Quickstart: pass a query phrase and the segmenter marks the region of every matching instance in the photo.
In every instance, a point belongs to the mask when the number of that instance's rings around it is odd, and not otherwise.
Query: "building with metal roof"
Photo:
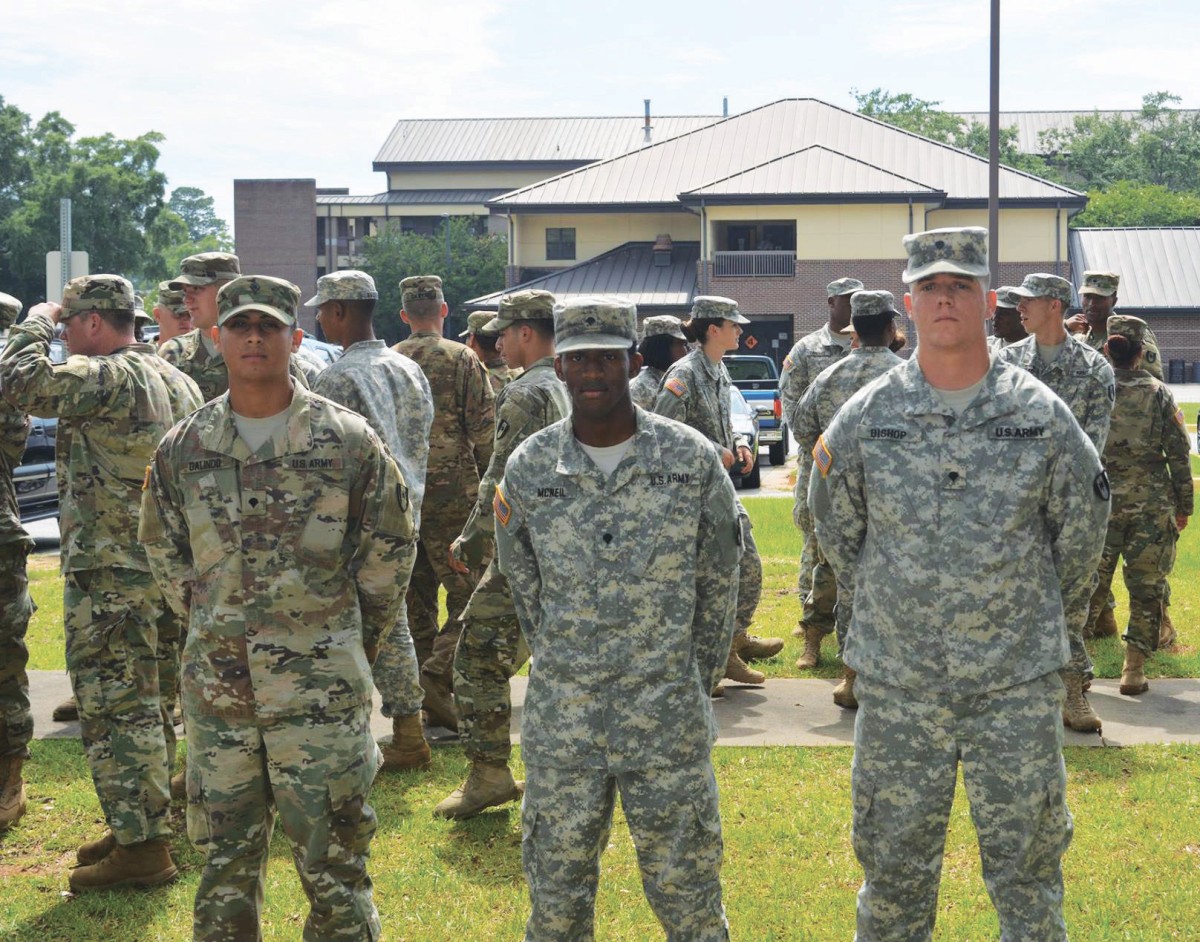
[[[1109,118],[1117,116],[1130,120],[1139,119],[1143,113],[1139,110],[1099,110],[1083,111],[1061,110],[1029,111],[1003,111],[999,113],[999,125],[1003,128],[1016,127],[1016,146],[1023,154],[1046,155],[1056,152],[1056,148],[1042,137],[1049,132],[1066,132],[1074,128],[1076,118],[1094,116]],[[990,120],[989,112],[957,112],[958,116],[970,123],[977,123],[987,127]],[[1200,113],[1196,110],[1181,109],[1177,112],[1182,115],[1194,116]]]

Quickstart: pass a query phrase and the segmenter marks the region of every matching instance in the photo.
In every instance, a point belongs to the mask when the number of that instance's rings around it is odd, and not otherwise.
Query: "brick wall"
[[[314,179],[234,180],[234,208],[235,250],[239,257],[242,271],[247,274],[263,274],[286,279],[300,287],[302,302],[314,296],[316,278],[314,230],[316,186]],[[315,332],[315,308],[300,307],[300,326],[307,332]]]
[[[1164,375],[1170,378],[1168,373],[1170,361],[1181,360],[1185,361],[1187,372],[1183,382],[1193,382],[1192,365],[1200,362],[1200,310],[1181,314],[1148,314],[1129,309],[1122,308],[1118,305],[1119,311],[1143,317],[1155,332],[1163,360]]]

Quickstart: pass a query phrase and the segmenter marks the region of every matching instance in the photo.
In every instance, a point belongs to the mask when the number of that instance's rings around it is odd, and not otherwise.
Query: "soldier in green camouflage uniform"
[[[163,281],[158,284],[158,296],[152,311],[153,320],[158,324],[160,330],[156,342],[159,347],[168,340],[189,332],[194,328],[191,315],[186,305],[184,291],[170,288],[170,281]]]
[[[440,278],[430,275],[407,277],[401,283],[402,317],[412,328],[412,335],[392,348],[416,361],[428,379],[435,400],[417,556],[407,598],[409,625],[420,665],[437,652],[451,658],[461,630],[458,620],[477,583],[477,575],[456,573],[448,564],[449,544],[460,534],[474,504],[482,471],[487,467],[493,447],[495,395],[482,362],[463,345],[442,337],[443,323],[448,312]],[[447,620],[438,632],[438,587],[446,589]]]
[[[1021,321],[1017,306],[1021,298],[1014,294],[1015,286],[1003,286],[996,289],[997,303],[992,318],[992,335],[988,337],[988,348],[994,353],[1025,338],[1029,335]]]
[[[466,782],[435,808],[436,815],[461,819],[519,797],[520,788],[509,771],[511,706],[509,682],[526,658],[508,584],[492,559],[462,615],[463,629],[453,660],[453,683],[459,729],[472,767]],[[495,443],[488,468],[480,484],[477,501],[459,537],[451,544],[451,562],[459,573],[478,566],[494,535],[493,497],[509,456],[529,436],[568,415],[570,406],[566,391],[554,371],[553,295],[547,291],[525,290],[502,297],[498,316],[485,329],[496,335],[506,359],[525,370],[497,397]],[[440,686],[445,697],[446,683],[431,661],[422,668],[427,688]]]
[[[75,278],[64,287],[62,305],[38,304],[23,323],[14,327],[0,359],[0,383],[9,401],[36,415],[57,416],[57,471],[60,493],[66,661],[78,707],[84,747],[110,834],[79,849],[80,866],[69,875],[73,890],[159,883],[176,875],[166,844],[169,766],[161,704],[156,622],[162,604],[136,533],[137,511],[145,468],[161,438],[174,423],[201,404],[199,392],[188,378],[154,354],[153,346],[133,343],[133,289],[127,280],[110,274]],[[52,364],[48,351],[59,322],[71,356],[61,365]]]
[[[1065,940],[1061,858],[1071,838],[1060,714],[1064,693],[1059,674],[1070,654],[1063,612],[1089,595],[1108,512],[1108,488],[1097,453],[1062,400],[1020,368],[988,355],[984,326],[989,305],[986,229],[941,229],[907,236],[906,305],[920,334],[915,357],[852,397],[816,444],[809,499],[821,547],[837,574],[839,591],[854,594],[844,659],[858,674],[852,789],[854,849],[866,876],[858,897],[856,938],[864,942],[926,942],[932,937],[947,825],[960,764],[980,844],[984,881],[998,914],[1002,939]]]
[[[820,435],[847,400],[856,392],[904,361],[888,348],[896,335],[894,299],[890,292],[861,290],[851,295],[852,326],[845,330],[856,333],[859,343],[847,356],[823,370],[811,383],[794,412],[793,432],[799,453],[810,455]],[[804,599],[802,620],[806,628],[806,647],[797,665],[801,669],[815,667],[821,639],[835,629],[835,608],[838,649],[843,649],[850,616],[851,600],[839,601],[834,573],[818,547],[816,551],[817,562],[811,579],[812,589]],[[843,681],[834,691],[834,702],[854,709],[853,671],[846,666]],[[808,480],[798,478],[793,495],[797,503],[807,502]]]
[[[711,752],[717,729],[707,693],[722,677],[734,627],[740,512],[718,451],[703,434],[633,406],[627,387],[638,366],[634,305],[607,299],[581,299],[556,309],[557,369],[571,393],[573,416],[534,435],[513,453],[495,499],[498,556],[533,655],[522,726],[522,751],[529,778],[522,808],[522,859],[532,901],[525,942],[592,939],[600,856],[606,846],[617,792],[634,842],[646,896],[670,941],[719,942],[729,939],[721,892],[722,833]]]
[[[1144,660],[1159,646],[1165,580],[1174,564],[1177,538],[1193,511],[1193,485],[1189,461],[1190,445],[1184,417],[1167,386],[1137,367],[1146,325],[1140,318],[1114,314],[1109,320],[1106,352],[1116,365],[1117,396],[1108,440],[1103,456],[1112,491],[1112,511],[1099,572],[1099,584],[1091,600],[1088,623],[1091,628],[1105,608],[1118,558],[1124,558],[1123,573],[1130,598],[1129,624],[1124,636],[1126,650],[1120,693],[1135,696],[1149,689],[1144,674]]]
[[[188,774],[188,835],[206,857],[194,903],[194,940],[216,942],[261,938],[259,923],[271,835],[277,811],[310,906],[302,937],[311,941],[378,939],[382,933],[365,864],[377,820],[367,798],[381,758],[370,730],[372,683],[370,663],[399,615],[402,598],[398,576],[415,537],[409,492],[386,448],[363,418],[305,389],[289,375],[289,354],[302,338],[294,326],[300,291],[285,280],[243,276],[224,285],[219,295],[219,342],[230,371],[230,390],[176,425],[155,454],[143,500],[140,532],[160,586],[173,608],[188,621],[181,682],[190,747]]]
[[[22,772],[33,730],[26,667],[28,659],[25,636],[34,605],[28,591],[26,560],[35,543],[22,527],[12,472],[21,462],[29,427],[28,415],[0,399],[0,830],[9,826],[24,813],[26,804]],[[6,330],[14,323],[22,308],[21,301],[0,292],[0,329]]]
[[[680,319],[670,315],[659,315],[645,318],[642,325],[638,351],[642,358],[643,364],[641,371],[630,384],[630,393],[635,405],[652,412],[666,370],[688,353],[688,341],[682,331]]]
[[[468,316],[468,328],[457,336],[480,360],[485,368],[494,393],[498,396],[503,388],[520,374],[520,370],[511,368],[496,347],[498,337],[485,333],[484,328],[497,316],[490,311],[475,311]]]

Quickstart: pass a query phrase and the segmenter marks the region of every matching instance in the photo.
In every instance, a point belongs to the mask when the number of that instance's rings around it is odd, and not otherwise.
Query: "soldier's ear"
[[[911,293],[906,292],[904,296],[904,304],[906,313],[911,314],[913,309],[912,297]]]
[[[219,352],[221,350],[220,331],[217,326],[214,326],[209,329],[211,338]]]
[[[629,354],[628,377],[631,379],[636,377],[640,372],[643,365],[643,355],[637,352],[632,352]]]
[[[291,349],[294,354],[300,347],[302,339],[305,335],[303,329],[297,328],[293,331]]]

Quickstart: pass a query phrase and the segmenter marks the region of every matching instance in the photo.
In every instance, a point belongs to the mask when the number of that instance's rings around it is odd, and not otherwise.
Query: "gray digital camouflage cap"
[[[467,329],[458,334],[459,338],[464,338],[470,335],[484,333],[483,329],[496,317],[495,313],[488,311],[477,311],[470,313],[467,319]]]
[[[132,284],[120,275],[98,274],[74,278],[64,286],[62,304],[63,312],[59,320],[85,312],[96,310],[133,312],[135,295]]]
[[[553,313],[555,329],[555,349],[558,354],[584,349],[629,349],[637,339],[637,324],[636,307],[633,302],[620,298],[582,297],[555,304]]]
[[[178,290],[190,285],[198,287],[214,283],[229,282],[240,275],[240,265],[238,257],[232,253],[220,252],[205,252],[184,258],[181,263],[181,274],[169,282],[169,287]]]
[[[367,273],[357,270],[342,270],[323,275],[317,281],[317,295],[305,302],[306,307],[318,307],[330,300],[375,300],[379,297],[373,278]]]
[[[1003,286],[996,289],[997,301],[997,308],[1004,308],[1015,309],[1019,302],[1020,296],[1014,293],[1016,290],[1015,286]]]
[[[844,277],[830,282],[826,287],[827,297],[830,298],[863,290],[865,286],[863,282],[857,279],[848,277]]]
[[[696,296],[693,300],[691,315],[692,319],[724,319],[740,324],[747,324],[751,322],[741,314],[735,300],[721,296]]]
[[[642,324],[641,331],[641,339],[647,339],[651,337],[665,335],[681,340],[686,341],[686,337],[682,332],[680,319],[671,315],[657,315],[645,318]]]
[[[981,227],[961,227],[930,230],[905,236],[902,241],[909,260],[901,279],[906,284],[911,284],[923,278],[942,273],[965,275],[979,280],[989,276],[987,230]]]
[[[244,311],[258,311],[273,317],[287,325],[295,325],[301,292],[297,286],[283,279],[256,275],[239,277],[221,287],[217,295],[218,315],[217,326],[225,324],[231,317]]]
[[[12,326],[15,322],[21,311],[23,306],[20,300],[12,296],[5,293],[0,293],[0,329],[6,329]]]
[[[1079,290],[1080,295],[1090,294],[1108,297],[1117,294],[1120,279],[1117,273],[1097,271],[1084,271],[1083,283]]]
[[[154,307],[161,307],[177,318],[188,315],[183,292],[169,287],[169,282],[159,282],[158,291],[158,298]]]
[[[893,318],[899,316],[899,312],[895,309],[895,301],[892,293],[885,290],[861,290],[854,293],[851,297],[851,314],[852,318],[889,315]]]
[[[1047,298],[1060,301],[1065,309],[1071,304],[1072,294],[1072,285],[1067,279],[1045,272],[1026,274],[1021,286],[1012,289],[1012,293],[1019,298]]]
[[[554,320],[555,297],[551,292],[537,289],[526,289],[503,296],[500,300],[498,314],[483,330],[484,335],[496,335],[516,322],[532,320]]]
[[[417,275],[402,279],[399,285],[402,298],[402,306],[414,301],[427,300],[444,301],[442,278],[432,275]]]
[[[1107,334],[1111,336],[1115,335],[1122,336],[1139,345],[1144,345],[1145,339],[1145,333],[1148,325],[1145,321],[1135,316],[1122,314],[1114,314],[1107,319]]]

